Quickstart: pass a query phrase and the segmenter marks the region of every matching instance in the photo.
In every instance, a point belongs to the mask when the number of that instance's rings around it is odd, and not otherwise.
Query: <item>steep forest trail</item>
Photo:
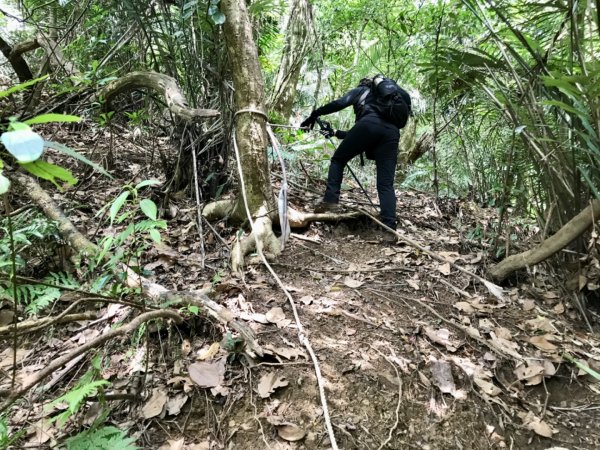
[[[295,299],[300,318],[320,362],[331,417],[340,449],[428,449],[549,448],[591,449],[600,447],[600,385],[561,358],[564,351],[599,369],[600,341],[586,329],[565,293],[556,289],[549,274],[506,287],[504,301],[497,301],[481,284],[407,245],[382,246],[367,218],[336,223],[315,223],[293,235],[273,267]],[[206,258],[202,268],[194,202],[180,194],[170,203],[168,225],[162,241],[146,254],[143,262],[152,279],[170,289],[184,291],[212,287],[215,299],[252,327],[266,355],[250,361],[240,355],[233,339],[223,338],[223,327],[199,315],[190,315],[184,324],[157,328],[106,344],[102,377],[113,384],[107,394],[131,393],[140,373],[147,373],[144,389],[124,399],[107,400],[111,410],[107,421],[129,432],[140,448],[187,449],[330,449],[312,363],[299,341],[292,312],[286,297],[263,266],[249,266],[242,276],[227,272],[228,247],[238,231],[221,223],[213,224],[220,237],[205,228]],[[399,231],[430,250],[478,274],[485,275],[487,246],[473,231],[485,229],[493,213],[463,202],[438,201],[423,193],[398,192]],[[99,225],[96,211],[118,195],[122,185],[158,175],[141,147],[114,136],[116,179],[82,177],[82,185],[55,197],[75,224],[96,240],[117,230]],[[110,305],[99,312],[107,320],[73,324],[27,337],[22,347],[36,350],[19,353],[20,378],[45,366],[60,353],[89,341],[114,324]],[[49,448],[65,434],[43,420],[55,413],[46,403],[56,397],[57,386],[64,388],[86,370],[90,354],[54,381],[54,387],[43,395],[31,394],[11,410],[11,425],[29,431],[24,439],[26,447]],[[61,141],[89,155],[97,140],[63,135]],[[97,417],[99,403],[89,400],[79,425],[90,424]],[[291,189],[293,207],[308,208],[313,198]],[[5,346],[1,368],[9,372],[13,360]],[[199,388],[198,381],[214,387]]]

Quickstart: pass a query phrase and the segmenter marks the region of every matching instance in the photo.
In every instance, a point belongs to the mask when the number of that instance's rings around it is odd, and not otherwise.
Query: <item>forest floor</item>
[[[559,291],[551,274],[543,267],[534,278],[516,279],[504,289],[504,300],[495,299],[479,282],[406,244],[381,245],[378,233],[367,218],[335,223],[313,223],[305,230],[296,230],[273,267],[295,300],[301,322],[317,356],[323,376],[330,417],[340,449],[495,449],[600,449],[600,384],[561,358],[563,351],[598,370],[600,363],[599,335],[589,333],[565,291]],[[286,296],[263,266],[249,266],[241,276],[227,271],[228,248],[205,227],[207,250],[204,270],[200,259],[195,203],[187,198],[175,199],[163,241],[145,255],[146,269],[153,272],[152,279],[170,289],[181,291],[212,287],[214,300],[226,306],[253,329],[266,355],[251,360],[238,353],[224,350],[222,326],[198,314],[177,327],[149,328],[147,333],[110,342],[105,346],[102,376],[113,384],[107,393],[131,392],[135,378],[146,372],[145,384],[135,399],[110,400],[108,422],[130,432],[141,449],[330,449],[313,363],[298,339],[298,330]],[[495,219],[493,209],[482,209],[467,202],[439,201],[424,193],[398,192],[399,232],[450,261],[484,276],[489,245],[473,230],[484,230]],[[90,354],[59,375],[48,392],[33,392],[10,409],[10,426],[27,430],[20,448],[51,448],[76,428],[92,423],[101,409],[99,402],[87,401],[82,416],[62,430],[47,420],[61,410],[47,405],[87,370]],[[116,197],[124,183],[143,179],[148,160],[139,156],[139,146],[118,141],[118,179],[88,179],[82,187],[54,195],[74,223],[96,240],[116,230],[98,226],[97,209]],[[78,323],[26,337],[18,356],[21,380],[66,351],[96,337],[116,320],[105,304],[100,323]],[[308,210],[316,196],[292,189],[292,207]],[[213,226],[228,245],[232,243],[237,230],[220,223]],[[61,141],[88,154],[95,143],[61,137]],[[10,343],[5,343],[0,364],[5,374],[11,371]]]

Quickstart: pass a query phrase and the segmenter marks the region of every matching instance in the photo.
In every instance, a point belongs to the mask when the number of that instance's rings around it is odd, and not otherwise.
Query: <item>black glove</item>
[[[331,126],[330,122],[319,120],[317,118],[317,122],[318,122],[320,126],[320,130],[319,131],[324,137],[329,139],[333,137],[335,134],[335,132]]]
[[[300,124],[301,128],[307,128],[311,130],[313,129],[317,119],[318,119],[318,115],[315,115],[314,111],[313,111],[310,116],[306,119]]]

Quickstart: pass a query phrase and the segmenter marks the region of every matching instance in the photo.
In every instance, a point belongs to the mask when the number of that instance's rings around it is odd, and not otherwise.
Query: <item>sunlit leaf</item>
[[[34,117],[23,122],[29,125],[37,124],[50,123],[54,122],[58,123],[79,122],[82,120],[79,116],[52,113],[48,114],[45,114]]]
[[[26,170],[33,175],[51,182],[58,188],[61,189],[61,187],[57,182],[57,180],[65,182],[70,185],[76,184],[77,180],[69,170],[42,160],[36,160],[38,161],[27,163],[22,163],[21,166]]]
[[[35,161],[42,155],[44,147],[44,139],[32,130],[24,130],[7,131],[1,135],[0,140],[9,152],[21,163],[29,163]]]
[[[157,220],[157,207],[155,203],[151,200],[149,199],[144,199],[140,201],[140,207],[142,211],[149,218],[153,220]]]
[[[4,193],[8,192],[8,191],[10,187],[10,181],[5,176],[0,173],[0,195],[4,194]]]
[[[110,208],[109,215],[111,223],[112,224],[120,210],[123,206],[127,200],[130,194],[129,190],[124,191],[115,199]]]

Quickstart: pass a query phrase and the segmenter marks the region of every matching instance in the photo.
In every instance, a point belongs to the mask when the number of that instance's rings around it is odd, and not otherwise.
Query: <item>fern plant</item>
[[[74,387],[69,391],[51,402],[47,407],[48,410],[59,404],[66,403],[67,409],[51,419],[56,422],[58,426],[62,428],[68,421],[72,417],[77,414],[88,397],[95,395],[104,387],[112,384],[108,380],[98,379],[100,373],[101,359],[99,355],[93,358],[90,369],[82,376]]]
[[[134,445],[135,439],[127,437],[126,432],[112,426],[107,426],[96,429],[87,430],[67,439],[66,444],[67,450],[136,450],[138,447]]]

